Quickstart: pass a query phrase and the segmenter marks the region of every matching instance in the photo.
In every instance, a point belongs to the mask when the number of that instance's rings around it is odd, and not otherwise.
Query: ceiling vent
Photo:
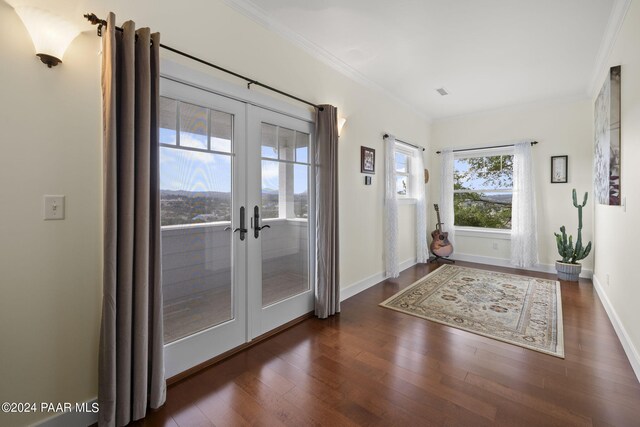
[[[446,89],[442,87],[435,90],[442,96],[445,96],[449,94],[449,93]]]

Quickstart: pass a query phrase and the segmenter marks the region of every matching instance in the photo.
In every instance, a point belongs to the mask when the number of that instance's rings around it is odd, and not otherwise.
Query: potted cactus
[[[578,208],[578,232],[575,247],[573,244],[573,239],[571,235],[567,238],[565,226],[560,227],[561,234],[554,233],[556,240],[559,253],[562,259],[556,261],[556,267],[559,280],[577,281],[581,270],[581,264],[577,262],[587,257],[591,250],[592,243],[590,241],[584,248],[582,244],[582,208],[586,205],[588,194],[586,191],[583,202],[580,206],[577,202],[576,190],[573,189],[572,194],[574,207]]]

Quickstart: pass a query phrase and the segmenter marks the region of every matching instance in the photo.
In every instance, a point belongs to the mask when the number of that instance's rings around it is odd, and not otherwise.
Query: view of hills
[[[204,191],[161,190],[161,226],[229,221],[231,218],[231,196],[230,192]],[[262,189],[262,208],[261,212],[262,218],[279,218],[279,190],[267,189]],[[306,192],[294,195],[294,213],[297,218],[308,218],[308,197]]]

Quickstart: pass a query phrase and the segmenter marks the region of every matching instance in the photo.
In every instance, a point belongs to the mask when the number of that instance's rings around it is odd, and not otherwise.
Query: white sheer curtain
[[[412,176],[412,180],[415,186],[414,192],[414,196],[416,200],[416,224],[415,228],[416,236],[416,262],[421,263],[425,263],[428,259],[427,232],[427,221],[425,201],[424,169],[423,154],[422,149],[414,148],[412,151],[412,162],[411,166]]]
[[[385,237],[385,269],[388,277],[395,278],[399,276],[399,265],[397,257],[398,225],[398,208],[396,186],[395,155],[395,149],[396,145],[394,135],[389,135],[385,140]]]
[[[514,266],[526,268],[532,266],[538,262],[536,213],[534,172],[532,162],[532,153],[530,141],[514,144],[513,179],[512,218],[511,239],[511,262]]]
[[[443,149],[442,152],[441,185],[441,198],[439,207],[442,226],[442,230],[448,232],[448,239],[455,248],[454,212],[454,192],[454,154],[452,149]]]

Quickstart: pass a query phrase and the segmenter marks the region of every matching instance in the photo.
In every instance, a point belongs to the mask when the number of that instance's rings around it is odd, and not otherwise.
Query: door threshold
[[[309,312],[290,321],[276,328],[257,337],[250,341],[218,355],[186,370],[167,379],[166,382],[167,386],[172,386],[204,370],[229,358],[234,355],[284,331],[314,316],[314,311]]]

